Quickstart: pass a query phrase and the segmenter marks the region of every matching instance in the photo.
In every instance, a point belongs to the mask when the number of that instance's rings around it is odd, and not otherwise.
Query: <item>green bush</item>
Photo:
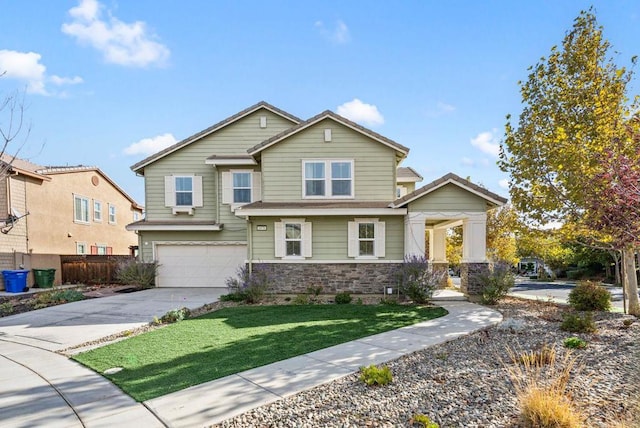
[[[261,265],[254,265],[251,272],[246,265],[242,265],[237,270],[237,278],[227,278],[225,282],[229,290],[229,301],[243,301],[250,304],[259,303],[264,297],[267,291],[275,281],[270,271],[265,267]]]
[[[561,330],[566,331],[577,333],[592,333],[596,331],[596,327],[591,313],[587,312],[583,314],[572,312],[564,315],[563,317],[563,321],[560,327]]]
[[[247,300],[247,295],[242,291],[236,291],[222,296],[220,296],[219,300],[225,302],[229,301],[234,302],[243,302]]]
[[[373,364],[367,367],[360,367],[360,380],[369,386],[373,386],[376,385],[380,386],[388,384],[392,381],[392,374],[390,368],[386,366],[379,367]]]
[[[179,309],[174,309],[167,312],[160,318],[160,322],[166,324],[178,322],[183,320],[189,317],[191,312],[189,308],[183,307]]]
[[[416,414],[412,419],[412,425],[419,424],[421,427],[426,428],[440,428],[439,424],[436,423],[431,421],[431,420],[428,416],[421,414]]]
[[[569,304],[577,311],[608,311],[611,307],[611,294],[606,288],[593,281],[582,281],[569,293],[568,300]]]
[[[299,294],[292,300],[292,304],[297,305],[303,305],[312,304],[313,302],[308,294]]]
[[[515,278],[511,270],[511,266],[505,263],[495,263],[490,272],[479,277],[483,287],[481,299],[483,304],[494,305],[504,298],[515,283]]]
[[[575,349],[582,349],[586,347],[587,346],[587,342],[577,337],[572,337],[565,339],[563,343],[566,348]]]
[[[38,309],[53,305],[84,300],[85,296],[80,292],[71,288],[66,290],[52,291],[38,293],[34,304],[34,308]]]
[[[0,304],[0,316],[3,316],[11,314],[14,312],[14,305],[10,302],[5,302]]]
[[[340,292],[342,293],[337,293],[335,297],[335,303],[338,304],[347,304],[351,303],[352,299],[352,297],[349,292]]]
[[[444,271],[435,271],[429,267],[427,259],[423,256],[411,255],[413,256],[406,256],[401,266],[396,270],[395,275],[400,292],[404,295],[408,297],[414,302],[420,304],[428,303],[432,296],[434,291],[443,281],[447,273]]]
[[[587,274],[588,273],[586,269],[578,268],[580,269],[568,270],[566,272],[567,279],[572,280],[578,280],[584,278]]]
[[[145,288],[151,288],[155,286],[155,280],[157,272],[158,263],[154,261],[149,263],[141,262],[131,259],[118,264],[116,275],[117,280],[122,284],[133,285]]]

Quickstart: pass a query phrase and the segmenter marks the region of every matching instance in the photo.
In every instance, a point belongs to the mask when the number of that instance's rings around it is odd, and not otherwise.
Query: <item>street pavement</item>
[[[576,286],[576,282],[565,281],[541,282],[518,278],[515,285],[508,294],[517,297],[539,300],[551,301],[564,304],[568,303],[568,297],[570,292]],[[623,296],[622,287],[606,286],[607,290],[612,294],[612,308],[616,311],[623,311]]]

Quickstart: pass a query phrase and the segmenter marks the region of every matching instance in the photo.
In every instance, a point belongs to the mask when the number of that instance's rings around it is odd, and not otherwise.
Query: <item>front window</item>
[[[251,202],[251,172],[233,172],[233,203],[247,203]]]
[[[193,177],[175,177],[175,182],[176,206],[193,206]]]
[[[74,196],[74,219],[76,222],[87,223],[89,222],[89,199],[84,197]]]
[[[286,223],[285,226],[285,238],[286,256],[301,256],[302,232],[302,225],[299,223]]]
[[[353,197],[353,161],[308,161],[304,162],[304,197],[328,197],[330,198]]]
[[[359,253],[360,256],[375,256],[375,223],[358,223],[358,231]]]
[[[116,208],[115,206],[110,204],[109,207],[109,223],[116,223]]]
[[[94,221],[98,222],[102,221],[102,203],[99,201],[94,201],[94,207],[93,213],[94,217]]]

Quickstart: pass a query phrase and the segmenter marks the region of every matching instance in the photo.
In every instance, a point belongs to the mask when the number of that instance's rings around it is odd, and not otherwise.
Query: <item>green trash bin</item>
[[[55,269],[33,269],[35,285],[40,288],[49,288],[53,287],[55,276]]]

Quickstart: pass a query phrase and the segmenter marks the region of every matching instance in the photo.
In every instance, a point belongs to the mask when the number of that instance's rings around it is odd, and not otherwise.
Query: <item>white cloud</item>
[[[463,157],[461,160],[461,164],[464,166],[472,167],[475,166],[475,162],[474,160],[467,157]]]
[[[127,147],[123,150],[124,154],[129,155],[139,155],[141,154],[147,156],[155,153],[176,143],[177,141],[170,132],[150,138],[146,138],[132,144]]]
[[[346,24],[342,20],[337,20],[335,26],[332,28],[327,28],[322,21],[317,21],[314,26],[317,28],[321,35],[330,41],[337,44],[343,44],[348,43],[351,39],[349,30]]]
[[[55,75],[47,76],[46,71],[46,66],[40,62],[42,57],[40,54],[33,52],[22,52],[10,50],[0,50],[0,74],[4,73],[5,77],[27,82],[27,92],[30,93],[44,95],[53,95],[44,87],[48,81],[58,86],[69,84],[76,84],[84,82],[79,76],[71,77],[62,77]]]
[[[102,15],[103,5],[96,0],[80,0],[79,5],[70,9],[68,13],[72,18],[72,22],[63,24],[62,29],[63,33],[74,37],[81,43],[87,44],[100,51],[107,62],[125,66],[144,67],[151,65],[164,65],[170,56],[170,52],[168,48],[154,40],[156,36],[148,32],[145,22],[137,21],[130,23],[122,22],[107,11],[108,17],[103,20]]]
[[[509,189],[509,180],[507,179],[500,179],[498,183],[501,188],[505,189]]]
[[[499,154],[499,149],[500,145],[496,135],[495,134],[498,130],[494,129],[491,131],[482,132],[475,137],[470,140],[471,144],[483,152],[492,156],[497,157]]]
[[[353,100],[345,103],[337,107],[337,113],[342,116],[350,120],[369,126],[381,125],[384,124],[384,118],[375,105],[363,103],[360,99],[354,98]]]

